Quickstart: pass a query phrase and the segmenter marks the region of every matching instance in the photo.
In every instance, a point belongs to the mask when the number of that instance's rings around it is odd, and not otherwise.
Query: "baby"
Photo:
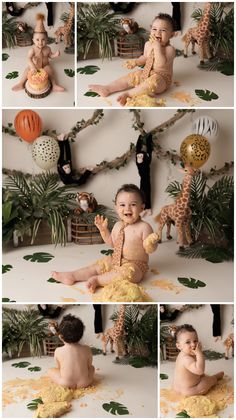
[[[149,258],[148,254],[153,252],[157,249],[158,235],[154,233],[151,226],[147,223],[141,220],[140,215],[144,209],[144,197],[143,193],[136,185],[130,184],[124,184],[117,192],[115,199],[115,207],[120,220],[115,224],[111,233],[108,228],[108,220],[103,218],[103,216],[97,215],[94,222],[100,232],[105,243],[114,248],[114,252],[112,256],[105,257],[94,264],[84,268],[69,272],[52,272],[51,276],[56,280],[68,285],[72,285],[76,282],[86,281],[86,285],[92,294],[98,286],[104,286],[121,274],[134,283],[140,282],[148,270],[148,262]]]
[[[223,378],[224,372],[219,372],[211,376],[207,376],[204,374],[205,370],[205,358],[203,354],[196,330],[190,324],[185,324],[177,328],[176,337],[176,347],[180,352],[176,360],[173,388],[176,392],[185,396],[202,395],[206,394],[217,382],[218,380]]]
[[[49,370],[48,374],[52,381],[61,386],[72,388],[87,387],[93,382],[94,376],[94,367],[92,364],[92,354],[91,350],[88,346],[79,344],[79,342],[83,335],[84,330],[84,326],[81,320],[78,318],[69,314],[69,315],[64,316],[58,328],[59,337],[63,342],[65,346],[59,347],[55,350],[54,356],[57,366],[57,367]]]
[[[169,43],[170,39],[174,34],[174,22],[170,15],[161,13],[153,19],[151,29],[151,33],[149,41],[145,43],[143,55],[136,59],[126,61],[125,65],[128,69],[132,69],[138,66],[145,66],[144,69],[140,69],[116,80],[107,85],[89,85],[89,88],[93,91],[97,92],[100,96],[105,97],[114,92],[128,90],[119,96],[117,100],[123,107],[126,103],[127,98],[143,94],[147,94],[151,96],[164,92],[171,86],[173,70],[173,61],[175,57],[175,50]]]
[[[33,35],[33,45],[28,54],[28,66],[25,70],[19,83],[12,87],[12,91],[18,91],[24,89],[25,84],[28,78],[28,73],[30,70],[35,72],[43,68],[48,74],[50,78],[52,85],[52,90],[58,92],[63,92],[65,89],[56,83],[55,75],[53,70],[49,63],[49,59],[59,57],[61,51],[57,51],[54,53],[52,53],[51,49],[47,44],[47,34],[43,22],[45,16],[41,14],[37,14],[36,19],[37,21]]]

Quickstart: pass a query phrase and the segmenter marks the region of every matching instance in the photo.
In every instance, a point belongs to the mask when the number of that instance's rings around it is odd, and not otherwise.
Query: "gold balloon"
[[[210,145],[206,137],[198,134],[193,134],[186,137],[182,142],[180,148],[180,155],[183,162],[190,165],[195,169],[200,168],[208,159],[210,155]]]

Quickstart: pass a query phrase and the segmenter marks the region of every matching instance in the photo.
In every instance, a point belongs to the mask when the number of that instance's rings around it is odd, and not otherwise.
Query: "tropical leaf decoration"
[[[7,273],[5,272],[12,271],[10,270],[14,267],[13,266],[9,264],[7,265],[2,265],[2,274]]]
[[[203,282],[195,279],[190,277],[191,278],[184,278],[178,277],[178,279],[177,279],[180,283],[186,287],[194,289],[197,289],[201,287],[205,287],[207,285]]]
[[[17,27],[17,22],[15,17],[9,17],[8,13],[5,11],[3,11],[2,14],[2,39],[3,47],[13,48],[15,45],[15,35]]]
[[[113,254],[114,252],[114,250],[113,249],[109,249],[107,250],[103,250],[99,251],[101,252],[101,254],[108,256]]]
[[[33,366],[35,367],[29,367],[28,370],[32,372],[35,372],[43,370],[40,368],[42,367],[37,366]]]
[[[52,283],[56,283],[60,284],[61,283],[53,278],[49,278],[47,281],[47,282]]]
[[[221,359],[225,357],[225,354],[224,353],[220,353],[213,350],[204,350],[203,352],[206,360],[217,360]]]
[[[23,257],[24,259],[28,261],[42,263],[46,263],[50,261],[54,258],[54,256],[48,253],[44,252],[39,252],[31,255],[27,255]]]
[[[83,74],[86,75],[90,75],[94,74],[101,69],[97,66],[95,65],[88,65],[83,67],[77,68],[77,73]]]
[[[103,351],[101,349],[93,347],[90,347],[90,348],[92,352],[92,354],[93,356],[103,354]]]
[[[192,211],[191,222],[191,229],[194,240],[197,244],[178,252],[179,255],[189,257],[200,258],[201,256],[209,261],[216,262],[224,259],[228,260],[233,258],[233,222],[234,218],[233,203],[234,182],[232,176],[223,176],[212,185],[208,185],[207,179],[201,171],[193,177],[190,192],[190,206]],[[181,184],[177,180],[168,185],[166,190],[174,199],[181,193]],[[215,249],[217,254],[215,258],[212,255]],[[227,246],[221,246],[226,240]],[[204,242],[209,236],[208,243]],[[200,245],[205,245],[201,250]],[[220,252],[219,248],[223,249]],[[212,247],[214,245],[214,250]]]
[[[25,368],[29,366],[31,364],[28,362],[24,361],[22,362],[14,363],[10,366],[12,366],[16,368]]]
[[[100,96],[97,92],[91,91],[87,91],[84,95],[84,96],[91,97],[100,97]]]
[[[7,79],[14,79],[18,77],[19,76],[19,72],[18,71],[14,71],[9,73],[4,77]]]
[[[6,60],[10,57],[9,54],[5,53],[2,53],[2,61],[8,61]]]
[[[166,374],[160,373],[160,378],[161,380],[165,380],[168,379],[168,375]]]
[[[112,59],[112,40],[117,37],[120,29],[120,18],[116,13],[112,12],[109,3],[91,3],[91,4],[83,2],[84,3],[78,3],[77,12],[77,46],[78,52],[82,53],[85,60],[93,43],[98,44],[99,50],[99,56],[102,58]]]
[[[53,243],[58,244],[65,245],[67,240],[67,232],[65,222],[76,206],[75,195],[72,191],[73,187],[64,185],[60,187],[57,174],[52,174],[48,172],[40,174],[30,178],[20,172],[15,171],[4,180],[3,197],[5,206],[11,206],[10,220],[8,224],[3,222],[3,234],[6,229],[5,236],[7,240],[14,229],[19,237],[26,235],[31,236],[31,244],[33,244],[37,235],[41,223],[44,219],[51,230],[51,239]]]
[[[75,71],[72,69],[64,69],[64,73],[69,77],[74,77],[75,75]]]
[[[43,349],[43,339],[46,337],[48,329],[47,324],[42,316],[38,312],[37,310],[29,309],[20,310],[4,307],[2,313],[3,322],[2,323],[3,333],[2,346],[3,352],[5,352],[11,357],[16,351],[18,358],[20,355],[24,345],[28,345],[31,356],[41,356]]]
[[[104,410],[111,414],[116,415],[125,415],[129,414],[128,408],[121,404],[117,402],[111,401],[109,402],[111,403],[104,403],[102,406]]]
[[[197,96],[201,99],[206,101],[210,101],[215,100],[219,98],[217,94],[208,90],[209,89],[203,90],[199,89],[195,89],[195,92]]]
[[[13,302],[17,302],[14,300],[9,299],[11,298],[4,297],[2,299],[2,303]]]
[[[176,418],[190,418],[190,417],[187,412],[188,411],[184,410],[183,411],[176,414]]]
[[[29,403],[27,404],[27,408],[31,410],[35,410],[37,409],[39,404],[43,404],[43,402],[41,398],[36,398],[38,399],[34,399]]]

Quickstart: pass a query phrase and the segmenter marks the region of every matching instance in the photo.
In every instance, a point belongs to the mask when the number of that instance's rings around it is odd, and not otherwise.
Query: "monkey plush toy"
[[[57,165],[58,173],[62,182],[66,185],[68,185],[75,184],[79,186],[85,183],[89,177],[92,173],[90,170],[86,169],[84,173],[81,175],[79,179],[73,177],[72,170],[71,155],[71,151],[69,141],[69,139],[64,139],[62,140],[58,138],[59,139],[58,143],[60,148],[60,154],[59,159]]]
[[[153,147],[152,134],[148,133],[144,135],[140,135],[136,144],[136,163],[140,177],[140,189],[144,192],[145,196],[145,210],[151,210],[151,186],[150,167],[152,156]]]

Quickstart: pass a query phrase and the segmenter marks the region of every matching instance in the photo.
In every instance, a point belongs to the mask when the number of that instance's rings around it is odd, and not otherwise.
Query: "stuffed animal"
[[[77,201],[79,206],[75,211],[76,214],[80,214],[84,212],[91,213],[93,213],[96,209],[98,205],[98,204],[93,194],[94,193],[82,192],[77,194],[76,201]]]
[[[224,342],[225,350],[225,359],[228,360],[229,356],[229,352],[231,348],[232,356],[233,358],[234,356],[234,335],[232,332],[231,335],[230,333]]]
[[[122,18],[121,21],[121,25],[124,30],[123,35],[128,34],[132,34],[136,33],[139,27],[138,23],[133,19],[131,18]]]

